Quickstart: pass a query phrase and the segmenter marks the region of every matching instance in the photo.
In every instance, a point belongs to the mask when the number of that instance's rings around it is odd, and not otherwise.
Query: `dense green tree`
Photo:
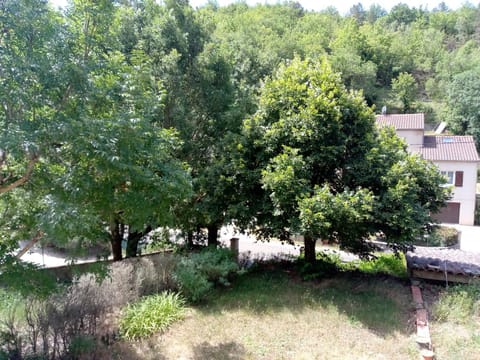
[[[408,154],[404,144],[392,133],[378,135],[374,127],[372,113],[359,93],[348,92],[326,62],[316,63],[295,59],[287,66],[282,66],[276,75],[266,83],[261,95],[259,111],[244,123],[248,149],[243,146],[239,147],[245,158],[241,169],[249,168],[254,175],[242,179],[257,182],[244,187],[258,199],[254,205],[244,204],[251,217],[250,227],[263,237],[275,236],[287,241],[293,233],[304,234],[306,261],[315,261],[315,242],[318,237],[337,241],[341,247],[367,256],[372,249],[367,240],[372,234],[381,233],[393,247],[407,244],[431,222],[430,213],[438,210],[446,198],[441,177],[435,167],[415,156]]]
[[[382,17],[387,15],[387,11],[379,5],[377,4],[372,4],[366,12],[366,19],[368,22],[372,24]]]
[[[266,83],[260,101],[260,108],[254,116],[245,122],[245,130],[247,138],[251,138],[257,170],[257,180],[263,190],[263,196],[259,199],[262,203],[260,213],[255,215],[259,231],[264,236],[276,236],[286,241],[292,233],[301,232],[299,201],[312,196],[317,186],[329,185],[334,192],[342,192],[352,180],[358,161],[364,157],[373,139],[373,118],[370,110],[359,95],[346,90],[341,83],[339,76],[332,71],[326,62],[316,63],[295,59],[289,66],[282,66],[274,78]],[[305,240],[306,259],[314,261],[314,248],[316,238],[307,236]],[[251,194],[259,193],[258,189]]]
[[[404,25],[408,25],[414,22],[423,15],[423,10],[414,8],[410,8],[407,4],[403,3],[398,3],[397,5],[393,6],[386,18],[387,23],[391,24],[392,26],[397,27]]]
[[[362,24],[366,19],[367,15],[361,3],[357,3],[350,8],[348,12],[349,16],[353,17],[358,24]]]
[[[376,139],[375,145],[370,149],[362,168],[358,170],[359,185],[369,188],[375,196],[373,211],[369,226],[371,234],[379,234],[395,249],[407,250],[413,239],[426,234],[431,230],[431,215],[438,212],[450,195],[450,190],[442,186],[444,180],[435,165],[423,159],[417,154],[411,154],[406,151],[406,145],[404,141],[396,136],[393,129],[387,128],[380,131]],[[359,243],[353,243],[346,247],[352,246],[358,247]]]
[[[115,28],[108,26],[116,11],[111,1],[94,2],[76,1],[69,7],[63,35],[67,45],[59,56],[51,59],[53,68],[59,72],[58,77],[67,83],[62,94],[51,91],[62,101],[60,111],[50,107],[52,103],[41,104],[31,113],[40,120],[45,116],[43,112],[47,109],[57,117],[48,121],[42,145],[50,145],[49,154],[42,147],[42,177],[33,181],[23,198],[35,200],[35,206],[26,214],[17,204],[8,206],[9,212],[16,208],[16,217],[22,219],[23,227],[42,232],[43,239],[52,241],[95,240],[110,240],[115,261],[122,258],[121,240],[127,238],[127,256],[135,256],[139,239],[153,228],[173,224],[173,207],[182,202],[190,193],[190,183],[187,167],[177,159],[181,142],[173,129],[164,129],[162,120],[165,95],[164,87],[154,78],[152,62],[140,51],[133,49],[127,57],[115,49],[121,49]],[[33,147],[37,145],[14,135],[14,139]],[[51,94],[37,85],[39,96]],[[57,69],[63,59],[67,63],[63,68]],[[28,42],[28,32],[21,40]],[[26,9],[34,10],[30,5],[26,3]],[[52,70],[53,81],[56,73]],[[56,19],[52,12],[51,19]]]
[[[0,266],[17,263],[8,261],[9,254],[18,246],[18,240],[38,240],[42,234],[42,230],[34,220],[41,213],[38,201],[44,193],[32,192],[38,185],[46,183],[46,168],[57,159],[57,149],[63,138],[58,130],[73,111],[72,100],[78,87],[75,81],[77,74],[75,70],[70,64],[68,33],[64,26],[64,22],[59,14],[51,10],[47,2],[42,0],[20,1],[3,1],[0,5],[0,25],[3,30],[0,36],[0,97],[2,105],[0,109],[0,126],[2,130],[0,136],[0,211],[2,215],[0,223]]]

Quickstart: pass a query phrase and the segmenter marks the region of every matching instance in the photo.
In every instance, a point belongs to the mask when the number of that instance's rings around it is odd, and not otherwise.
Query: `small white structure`
[[[466,225],[473,225],[474,221],[476,194],[477,169],[480,159],[472,136],[433,135],[429,136],[424,136],[424,114],[400,114],[378,115],[376,119],[378,127],[390,126],[394,127],[398,136],[404,138],[408,145],[409,151],[420,153],[423,158],[432,162],[436,165],[447,180],[445,186],[453,186],[453,195],[441,212],[435,216],[437,220],[443,223],[448,223]]]

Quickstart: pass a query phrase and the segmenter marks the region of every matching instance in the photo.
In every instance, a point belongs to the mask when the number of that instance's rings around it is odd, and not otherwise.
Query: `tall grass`
[[[433,309],[433,313],[435,320],[442,322],[446,322],[446,321],[463,324],[472,320],[473,319],[479,320],[480,314],[480,285],[458,285],[449,288],[440,294],[439,300]]]
[[[433,343],[436,344],[435,349],[436,355],[439,359],[446,360],[469,359],[478,359],[480,352],[480,285],[458,285],[441,290],[437,302],[432,308],[432,318],[433,322],[431,326]]]
[[[129,340],[133,340],[147,337],[156,332],[160,332],[164,331],[175,321],[184,317],[185,301],[178,293],[164,292],[164,293],[150,296],[144,298],[138,302],[128,305],[124,310],[120,322],[120,334],[125,338]]]

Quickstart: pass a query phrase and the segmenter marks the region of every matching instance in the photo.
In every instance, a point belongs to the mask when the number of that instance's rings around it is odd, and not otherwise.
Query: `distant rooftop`
[[[418,150],[424,159],[432,161],[453,161],[476,162],[480,162],[479,156],[477,152],[474,140],[472,136],[424,136],[423,147]]]
[[[424,113],[416,113],[414,114],[396,114],[376,115],[376,121],[379,127],[393,126],[397,130],[424,130]]]

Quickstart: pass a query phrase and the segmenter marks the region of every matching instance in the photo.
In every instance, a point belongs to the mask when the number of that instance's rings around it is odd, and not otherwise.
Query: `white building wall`
[[[476,195],[477,165],[477,163],[471,162],[436,161],[435,163],[440,171],[463,171],[463,187],[453,187],[453,197],[448,201],[460,203],[460,209],[459,224],[464,225],[474,225],[474,219]]]
[[[409,151],[414,151],[421,148],[423,145],[423,139],[424,133],[423,129],[413,129],[409,130],[397,129],[396,131],[397,135],[405,140],[409,146],[408,147]]]

